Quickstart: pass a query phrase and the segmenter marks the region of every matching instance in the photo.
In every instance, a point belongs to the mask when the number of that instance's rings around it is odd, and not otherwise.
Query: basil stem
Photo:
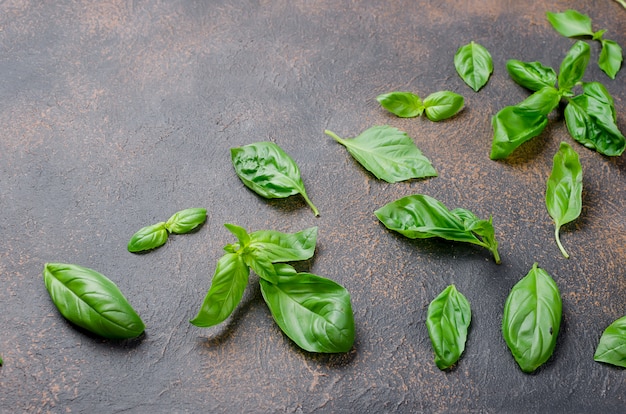
[[[594,360],[598,362],[602,362],[626,368],[626,316],[623,316],[612,323],[606,328],[601,337],[597,346],[594,356]]]
[[[454,57],[454,64],[457,72],[467,85],[477,92],[486,84],[493,70],[493,63],[492,58],[488,50],[478,43],[472,42],[459,48]]]

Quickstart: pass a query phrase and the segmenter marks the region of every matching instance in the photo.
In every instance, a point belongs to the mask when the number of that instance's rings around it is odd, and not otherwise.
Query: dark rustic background
[[[556,68],[574,41],[558,35],[545,20],[545,12],[574,8],[591,16],[595,30],[607,28],[606,37],[626,46],[626,10],[614,1],[413,1],[243,1],[34,1],[2,0],[0,4],[0,350],[0,412],[108,413],[183,412],[624,412],[625,370],[593,362],[593,353],[604,327],[626,313],[626,157],[606,158],[573,142],[585,170],[582,217],[562,230],[562,240],[572,259],[562,258],[553,239],[553,225],[544,205],[545,185],[559,141],[571,142],[561,114],[555,111],[545,132],[499,163],[489,160],[492,115],[504,106],[518,103],[530,93],[510,81],[505,69],[506,59],[537,60]],[[339,282],[351,292],[357,330],[354,350],[341,356],[304,353],[280,332],[263,302],[255,276],[234,316],[218,327],[202,330],[187,323],[198,310],[223,247],[234,239],[222,225],[229,221],[251,230],[269,229],[292,232],[319,225],[316,257],[303,267]],[[96,269],[116,282],[148,326],[144,338],[128,342],[105,341],[75,329],[60,316],[46,292],[41,275],[44,263],[52,261],[74,263]],[[500,334],[502,308],[509,290],[536,262],[555,278],[563,297],[563,325],[553,357],[533,375],[521,373]],[[372,211],[395,199],[413,193],[428,193],[452,207],[466,207],[484,218],[493,215],[503,263],[496,266],[488,250],[434,240],[412,241],[384,229]],[[438,170],[438,178],[391,184],[377,181],[322,131],[329,129],[349,138],[378,123],[405,129]],[[230,163],[229,148],[263,140],[275,141],[299,164],[308,193],[322,214],[316,219],[300,197],[268,202],[242,186]],[[436,368],[424,321],[429,302],[451,282],[472,302],[473,319],[465,353],[455,369],[443,373]],[[380,108],[374,97],[393,90],[409,90],[424,96],[443,89],[465,95],[466,108],[446,122],[395,118]],[[207,207],[209,220],[198,233],[172,237],[164,247],[143,256],[128,253],[125,246],[133,232],[187,207]],[[483,44],[493,55],[495,71],[486,87],[476,94],[456,75],[452,58],[458,47],[472,40]],[[611,81],[596,65],[600,45],[595,41],[586,80],[602,81],[614,97],[620,129],[626,132],[626,69]]]

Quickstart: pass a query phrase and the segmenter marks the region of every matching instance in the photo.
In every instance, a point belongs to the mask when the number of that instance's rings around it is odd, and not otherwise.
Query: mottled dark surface
[[[490,162],[491,116],[503,106],[519,102],[529,93],[509,80],[504,63],[511,57],[557,67],[573,41],[557,34],[546,21],[545,12],[575,8],[593,17],[594,29],[608,28],[606,37],[626,46],[626,11],[616,1],[286,1],[0,1],[0,356],[0,412],[66,413],[291,412],[624,412],[626,371],[592,361],[595,346],[606,325],[626,313],[626,158],[607,158],[573,143],[585,168],[582,217],[562,230],[562,241],[573,257],[562,259],[553,239],[553,225],[544,205],[545,185],[559,141],[571,142],[561,115],[554,113],[546,131],[502,162]],[[316,355],[301,351],[275,326],[253,277],[241,305],[226,323],[206,330],[188,324],[200,306],[223,246],[234,241],[222,224],[228,221],[252,230],[269,229],[292,232],[315,225],[319,228],[317,256],[304,267],[345,285],[351,293],[358,333],[353,351],[342,355]],[[47,261],[75,263],[96,269],[116,282],[148,326],[144,338],[123,343],[98,339],[74,328],[59,315],[44,287],[40,272]],[[555,278],[563,297],[563,325],[553,357],[532,376],[520,372],[500,333],[503,306],[508,291],[536,262]],[[503,263],[496,266],[487,250],[443,241],[412,241],[384,229],[372,211],[397,198],[414,193],[430,194],[452,207],[465,207],[484,217],[493,215]],[[438,168],[438,178],[391,184],[377,181],[322,131],[328,128],[347,138],[380,123],[404,129]],[[309,195],[322,214],[316,219],[300,197],[268,202],[242,186],[230,163],[229,148],[262,140],[276,141],[299,164]],[[452,282],[472,303],[473,318],[466,350],[457,368],[445,373],[436,368],[424,321],[429,301]],[[392,117],[378,106],[375,96],[393,90],[409,90],[424,96],[439,90],[451,90],[466,96],[466,108],[453,119],[440,123]],[[128,254],[125,246],[133,232],[188,207],[207,207],[209,220],[198,233],[171,237],[164,247],[145,255]],[[493,54],[495,70],[487,86],[476,94],[459,79],[452,64],[455,50],[472,39],[486,46]],[[602,81],[614,97],[620,129],[626,130],[626,71],[611,80],[596,67],[600,44],[592,42],[592,62],[584,79]]]

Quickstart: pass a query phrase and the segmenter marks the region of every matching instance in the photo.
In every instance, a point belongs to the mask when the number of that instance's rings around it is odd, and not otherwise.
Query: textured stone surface
[[[555,112],[546,131],[502,162],[490,162],[491,116],[501,107],[519,102],[529,94],[510,80],[504,66],[509,57],[557,67],[573,41],[557,34],[547,23],[544,13],[575,7],[592,17],[595,29],[608,28],[606,37],[626,46],[625,11],[617,2],[517,1],[185,1],[0,1],[0,354],[0,412],[547,412],[622,412],[626,388],[623,370],[593,362],[593,352],[604,327],[626,312],[626,160],[606,158],[575,144],[585,171],[582,217],[562,230],[562,241],[573,258],[563,260],[553,239],[553,226],[544,206],[545,183],[560,140],[571,142],[561,116]],[[242,303],[226,323],[204,330],[189,325],[208,289],[216,261],[233,238],[222,225],[228,221],[252,230],[269,229],[292,232],[319,225],[318,250],[304,268],[342,283],[351,293],[357,328],[355,348],[345,355],[313,355],[299,350],[274,324],[253,278]],[[63,320],[48,297],[41,275],[45,261],[72,262],[98,270],[116,282],[147,325],[145,337],[121,343],[91,337]],[[500,334],[502,307],[509,290],[536,261],[555,278],[563,297],[563,324],[554,356],[532,376],[521,373]],[[452,207],[465,207],[484,217],[493,215],[503,263],[496,266],[486,250],[444,241],[411,241],[384,229],[372,212],[393,199],[415,193],[430,194]],[[377,181],[322,131],[330,129],[347,138],[377,124],[390,124],[406,131],[439,170],[438,178],[391,184]],[[261,140],[275,141],[299,164],[308,193],[322,214],[316,219],[300,197],[267,201],[243,187],[230,165],[229,148]],[[452,282],[472,303],[473,319],[465,353],[455,370],[443,373],[436,368],[424,321],[429,301]],[[375,96],[393,90],[409,90],[424,96],[439,90],[452,90],[466,97],[466,107],[457,117],[444,122],[395,118],[378,107]],[[143,256],[127,253],[126,244],[135,231],[188,207],[207,207],[208,223],[194,234],[172,237],[164,247]],[[476,94],[457,77],[452,58],[458,47],[474,39],[493,54],[495,71],[485,88]],[[626,130],[626,86],[624,69],[613,82],[596,67],[599,45],[592,43],[592,59],[585,79],[602,81],[614,97],[620,129]]]

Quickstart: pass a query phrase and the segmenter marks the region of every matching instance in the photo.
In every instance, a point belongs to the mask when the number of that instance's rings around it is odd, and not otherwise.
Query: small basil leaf
[[[260,142],[240,147],[231,149],[232,163],[238,176],[246,186],[258,194],[266,198],[285,198],[292,195],[301,194],[316,216],[320,214],[308,197],[297,164],[277,145],[271,142]]]
[[[523,371],[529,373],[534,371],[549,359],[554,350],[561,322],[562,304],[559,290],[555,282],[546,271],[538,267],[536,262],[529,273],[514,286],[509,294],[505,304],[502,328],[503,336],[517,363]]]
[[[481,220],[480,224],[473,221],[467,222],[480,228],[480,234],[466,228],[467,212],[462,219],[458,215],[460,210],[456,210],[456,214],[452,212],[441,202],[427,195],[416,194],[404,197],[390,203],[375,211],[377,218],[389,229],[397,232],[411,239],[420,239],[438,237],[448,240],[475,244],[487,248],[493,255],[496,263],[501,263],[497,248],[498,246],[491,221]]]
[[[241,247],[246,247],[250,242],[250,236],[244,228],[233,224],[227,223],[223,225],[232,233],[232,234],[236,236],[238,240]]]
[[[510,76],[515,82],[524,87],[533,91],[537,91],[545,87],[555,87],[557,80],[557,76],[553,69],[545,66],[538,62],[524,62],[512,59],[507,61],[506,66],[508,72]]]
[[[508,106],[499,111],[496,115],[492,117],[492,125],[494,133],[490,158],[493,160],[506,158],[510,154],[523,143],[539,135],[544,129],[548,122],[547,116],[537,112],[533,113],[519,108],[516,106]]]
[[[300,261],[310,259],[313,255],[315,250],[317,237],[317,227],[312,227],[293,234],[269,230],[256,231],[250,234],[250,247],[264,253],[262,254],[273,263],[291,261]]]
[[[493,70],[493,64],[491,54],[481,45],[472,41],[470,43],[459,48],[454,57],[454,64],[457,72],[467,85],[471,87],[477,93],[487,82]]]
[[[615,79],[616,74],[618,73],[621,67],[623,59],[622,53],[622,49],[619,44],[611,40],[605,40],[601,40],[602,49],[599,57],[598,64],[601,69],[612,79]]]
[[[269,258],[265,255],[263,251],[260,251],[253,248],[248,248],[242,255],[245,263],[261,278],[271,283],[275,284],[278,280],[274,266]]]
[[[113,339],[128,339],[137,337],[145,331],[145,325],[116,285],[108,278],[92,269],[72,264],[54,263],[48,263],[44,266],[43,277],[45,285],[55,306],[65,318],[74,324],[102,337]]]
[[[168,240],[168,232],[165,226],[165,222],[161,222],[156,224],[144,227],[135,233],[131,238],[127,246],[128,252],[138,252],[150,250],[161,246]]]
[[[526,112],[532,115],[538,114],[546,116],[556,108],[560,102],[561,96],[560,92],[555,88],[551,86],[546,86],[531,95],[516,106],[520,111]]]
[[[470,305],[466,297],[459,292],[454,285],[450,285],[435,298],[430,304],[428,308],[426,323],[429,335],[435,354],[435,363],[439,369],[444,370],[452,366],[458,361],[464,350],[469,326],[471,321],[471,312]]]
[[[234,310],[241,300],[249,279],[249,269],[240,254],[234,253],[227,253],[219,259],[216,269],[211,282],[211,286],[207,294],[204,299],[197,316],[190,321],[193,325],[200,327],[208,327],[216,325],[225,320]]]
[[[421,152],[410,137],[404,132],[389,126],[375,126],[368,129],[353,139],[343,139],[327,129],[325,133],[341,144],[345,146],[349,153],[365,168],[378,178],[391,183],[407,180],[413,178],[423,178],[437,176],[436,172],[429,160]]]
[[[261,279],[260,284],[262,295],[274,319],[282,331],[301,348],[309,352],[328,353],[336,353],[349,352],[353,345],[355,336],[354,319],[348,291],[342,286],[328,279],[310,273],[297,273],[293,267],[285,264],[276,265],[276,271],[278,275],[278,284],[273,284]]]
[[[590,47],[585,41],[577,41],[568,52],[568,53],[561,63],[558,79],[558,85],[560,90],[565,91],[570,91],[583,77],[590,58]]]
[[[626,316],[625,316],[618,319],[609,325],[602,334],[594,355],[594,360],[598,362],[602,362],[613,365],[626,368]]]
[[[403,118],[416,117],[421,115],[424,109],[424,106],[419,96],[409,92],[393,92],[380,95],[376,98],[382,107],[397,116]]]
[[[568,10],[561,13],[546,12],[546,17],[556,31],[565,37],[592,36],[594,33],[592,29],[592,20],[586,15],[582,14],[575,10]]]
[[[463,96],[449,91],[439,91],[441,92],[436,92],[428,96],[424,101],[425,112],[427,117],[432,121],[439,121],[450,118],[459,112],[463,108],[464,102]]]
[[[188,233],[202,224],[206,221],[207,210],[203,208],[190,208],[177,212],[171,216],[165,224],[165,226],[169,232],[179,234]]]
[[[568,254],[561,244],[559,233],[561,226],[574,220],[579,217],[582,207],[582,167],[580,163],[578,154],[566,143],[562,142],[558,151],[554,157],[552,172],[547,182],[546,195],[546,204],[548,212],[555,222],[555,238],[558,246],[564,257],[569,258]]]

